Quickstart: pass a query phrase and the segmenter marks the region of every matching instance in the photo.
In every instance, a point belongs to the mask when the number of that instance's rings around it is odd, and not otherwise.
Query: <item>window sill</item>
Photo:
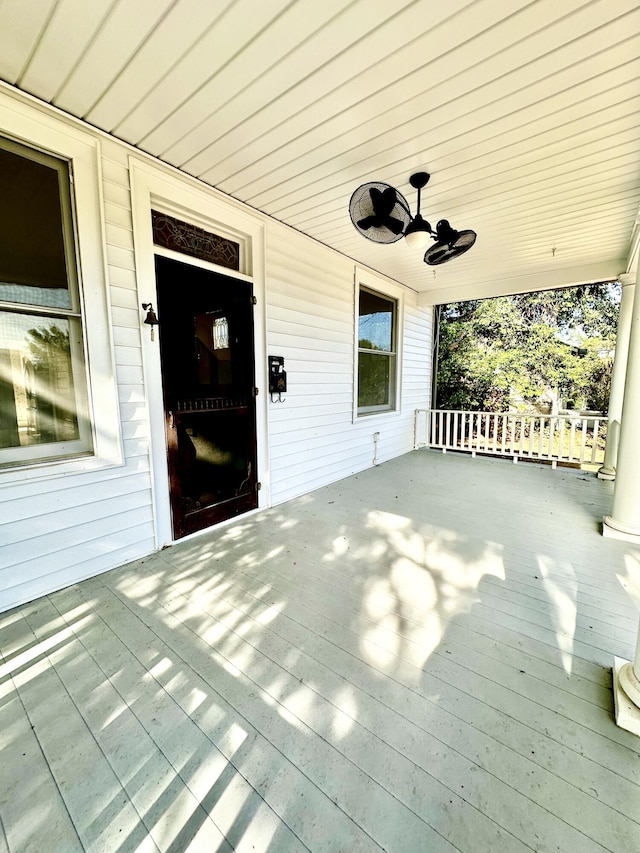
[[[40,481],[63,476],[70,476],[121,467],[125,464],[123,457],[105,458],[96,457],[92,453],[72,458],[51,459],[25,464],[17,464],[0,469],[0,487],[18,483]]]
[[[357,412],[356,417],[356,421],[362,418],[368,418],[388,416],[398,416],[402,413],[397,409],[376,409],[378,410],[365,411],[361,411]]]

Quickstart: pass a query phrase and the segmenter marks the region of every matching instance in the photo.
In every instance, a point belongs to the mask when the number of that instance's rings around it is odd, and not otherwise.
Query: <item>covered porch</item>
[[[638,623],[631,592],[640,585],[640,549],[632,543],[601,537],[602,518],[611,511],[614,484],[581,471],[419,450],[0,615],[1,691],[0,851],[148,850],[195,851],[474,851],[627,851],[640,849],[640,739],[614,725],[611,672],[614,656],[632,659]]]

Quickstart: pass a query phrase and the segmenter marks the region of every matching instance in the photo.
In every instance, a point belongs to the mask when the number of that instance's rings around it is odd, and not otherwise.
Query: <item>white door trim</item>
[[[266,341],[265,230],[263,221],[237,209],[236,205],[225,201],[213,190],[208,190],[138,159],[132,155],[129,159],[133,222],[134,248],[139,302],[152,302],[157,308],[157,296],[154,254],[167,254],[153,244],[151,209],[158,209],[239,242],[241,247],[241,266],[239,278],[252,280],[256,303],[254,317],[254,340],[256,384],[260,392],[256,400],[257,475],[262,487],[258,493],[258,508],[270,506],[266,392]],[[143,326],[144,311],[140,308],[145,399],[149,421],[151,468],[156,546],[160,548],[174,541],[172,532],[161,369],[158,334],[153,342],[147,326]],[[201,266],[205,264],[181,254],[179,260]],[[233,277],[234,273],[211,264],[206,266]]]

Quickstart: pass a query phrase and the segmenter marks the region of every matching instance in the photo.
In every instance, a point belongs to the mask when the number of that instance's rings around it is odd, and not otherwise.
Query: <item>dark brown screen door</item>
[[[254,349],[252,284],[189,264],[156,255],[159,330],[173,529],[174,537],[178,538],[257,507]]]

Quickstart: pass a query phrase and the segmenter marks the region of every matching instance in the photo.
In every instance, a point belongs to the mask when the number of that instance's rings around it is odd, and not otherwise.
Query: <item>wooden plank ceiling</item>
[[[425,0],[352,0],[0,0],[0,78],[142,149],[324,243],[422,292],[427,302],[609,278],[625,271],[640,202],[640,9],[637,0]],[[479,238],[470,252],[436,269],[423,264],[421,251],[411,251],[404,241],[379,246],[357,234],[350,221],[347,204],[355,187],[376,179],[401,189],[415,213],[416,196],[407,179],[421,169],[433,176],[423,193],[422,213],[432,224],[445,216],[456,228],[474,228]]]

